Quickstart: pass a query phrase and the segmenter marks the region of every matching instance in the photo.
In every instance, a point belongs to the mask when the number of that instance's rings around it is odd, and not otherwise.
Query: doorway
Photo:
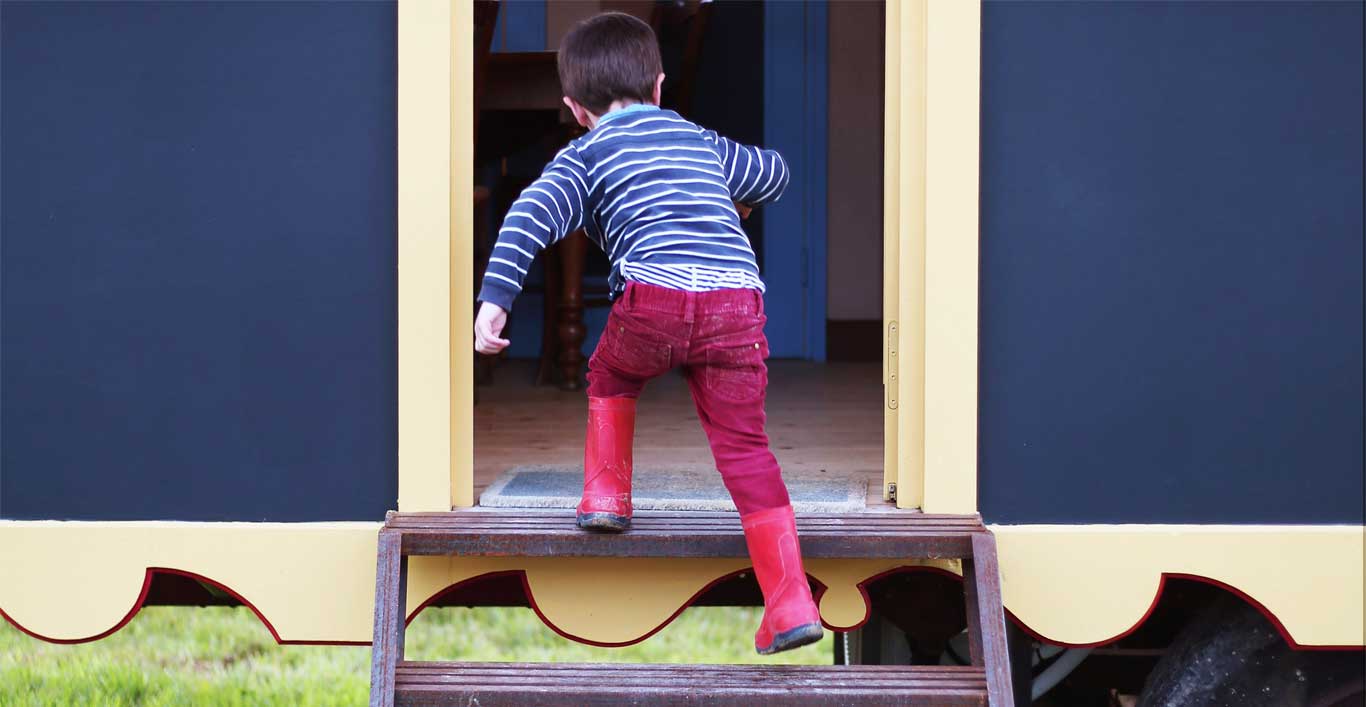
[[[743,224],[759,260],[767,288],[769,359],[768,428],[771,446],[791,487],[810,482],[834,497],[853,484],[859,501],[838,508],[890,511],[884,475],[883,294],[882,156],[883,48],[867,38],[885,36],[883,3],[792,3],[736,2],[711,5],[695,66],[686,117],[739,141],[779,149],[792,167],[794,178],[782,201],[755,211]],[[586,407],[583,392],[566,392],[547,380],[544,353],[559,330],[544,313],[557,302],[551,274],[535,268],[507,331],[513,346],[475,390],[473,475],[474,499],[507,488],[510,472],[566,471],[572,476],[582,459]],[[673,373],[651,383],[640,400],[635,441],[635,465],[642,475],[678,469],[708,471],[721,486],[682,375]],[[545,13],[518,27],[517,15],[500,16],[497,42],[521,48],[541,40],[549,51],[572,22],[603,9],[623,10],[649,21],[652,2],[548,3]],[[545,160],[526,155],[487,155],[475,164],[476,183],[491,176],[533,179]],[[687,49],[691,27],[660,33],[668,75],[689,73],[669,44]],[[585,306],[582,316],[584,358],[591,353],[608,308]],[[492,186],[491,209],[475,230],[495,239],[498,221],[513,197]],[[478,124],[522,125],[527,118],[485,110]],[[585,279],[605,273],[606,260],[591,246],[584,265]]]
[[[934,3],[908,0],[885,4],[883,136],[883,300],[881,329],[885,489],[897,485],[896,506],[936,513],[974,513],[977,507],[979,126],[981,118],[981,5],[977,2]],[[405,511],[433,511],[474,505],[474,350],[468,343],[473,320],[473,141],[473,81],[451,81],[451,76],[473,76],[473,13],[470,4],[456,3],[400,3],[399,20],[398,258],[399,262],[399,508]],[[561,8],[576,4],[555,2],[546,7]]]

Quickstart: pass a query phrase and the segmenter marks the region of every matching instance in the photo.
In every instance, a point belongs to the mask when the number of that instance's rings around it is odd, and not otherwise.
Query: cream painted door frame
[[[976,511],[978,124],[980,56],[980,3],[976,0],[893,0],[886,3],[886,71],[884,187],[885,479],[896,484],[898,506],[936,512]],[[472,323],[472,82],[457,79],[472,74],[473,6],[458,0],[401,0],[399,4],[399,175],[399,509],[406,511],[434,511],[473,504]]]
[[[473,75],[473,4],[465,0],[401,0],[398,5],[398,131],[399,391],[398,509],[404,511],[443,511],[473,504],[473,488],[472,289],[472,81],[454,79]]]
[[[884,380],[885,388],[884,453],[884,497],[894,493],[898,507],[944,513],[976,512],[979,84],[980,80],[980,3],[976,0],[889,0],[886,4],[884,211]]]

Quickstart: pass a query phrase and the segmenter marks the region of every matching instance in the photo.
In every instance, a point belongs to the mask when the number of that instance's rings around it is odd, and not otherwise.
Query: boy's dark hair
[[[603,115],[614,101],[624,99],[650,103],[657,76],[663,72],[657,40],[650,26],[629,14],[612,12],[597,15],[579,23],[563,38],[556,63],[563,92],[595,115]]]

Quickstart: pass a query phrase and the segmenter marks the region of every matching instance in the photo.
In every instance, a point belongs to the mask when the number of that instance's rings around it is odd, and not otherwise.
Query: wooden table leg
[[[559,364],[562,376],[561,387],[567,390],[579,390],[582,386],[581,374],[584,361],[582,346],[586,337],[586,330],[583,323],[584,306],[583,301],[583,273],[588,241],[585,233],[581,230],[569,234],[559,245],[559,256],[561,267],[561,284],[559,305],[557,309],[557,328],[559,343]]]

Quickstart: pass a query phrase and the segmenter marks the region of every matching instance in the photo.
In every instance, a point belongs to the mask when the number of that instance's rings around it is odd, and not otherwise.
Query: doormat
[[[717,471],[711,467],[695,467],[639,468],[635,469],[632,493],[633,508],[643,510],[737,511]],[[479,504],[486,507],[575,508],[580,500],[583,486],[582,466],[540,466],[517,466],[503,473],[481,494]],[[784,472],[783,476],[795,510],[800,513],[848,513],[863,510],[866,504],[867,480],[820,472]]]

